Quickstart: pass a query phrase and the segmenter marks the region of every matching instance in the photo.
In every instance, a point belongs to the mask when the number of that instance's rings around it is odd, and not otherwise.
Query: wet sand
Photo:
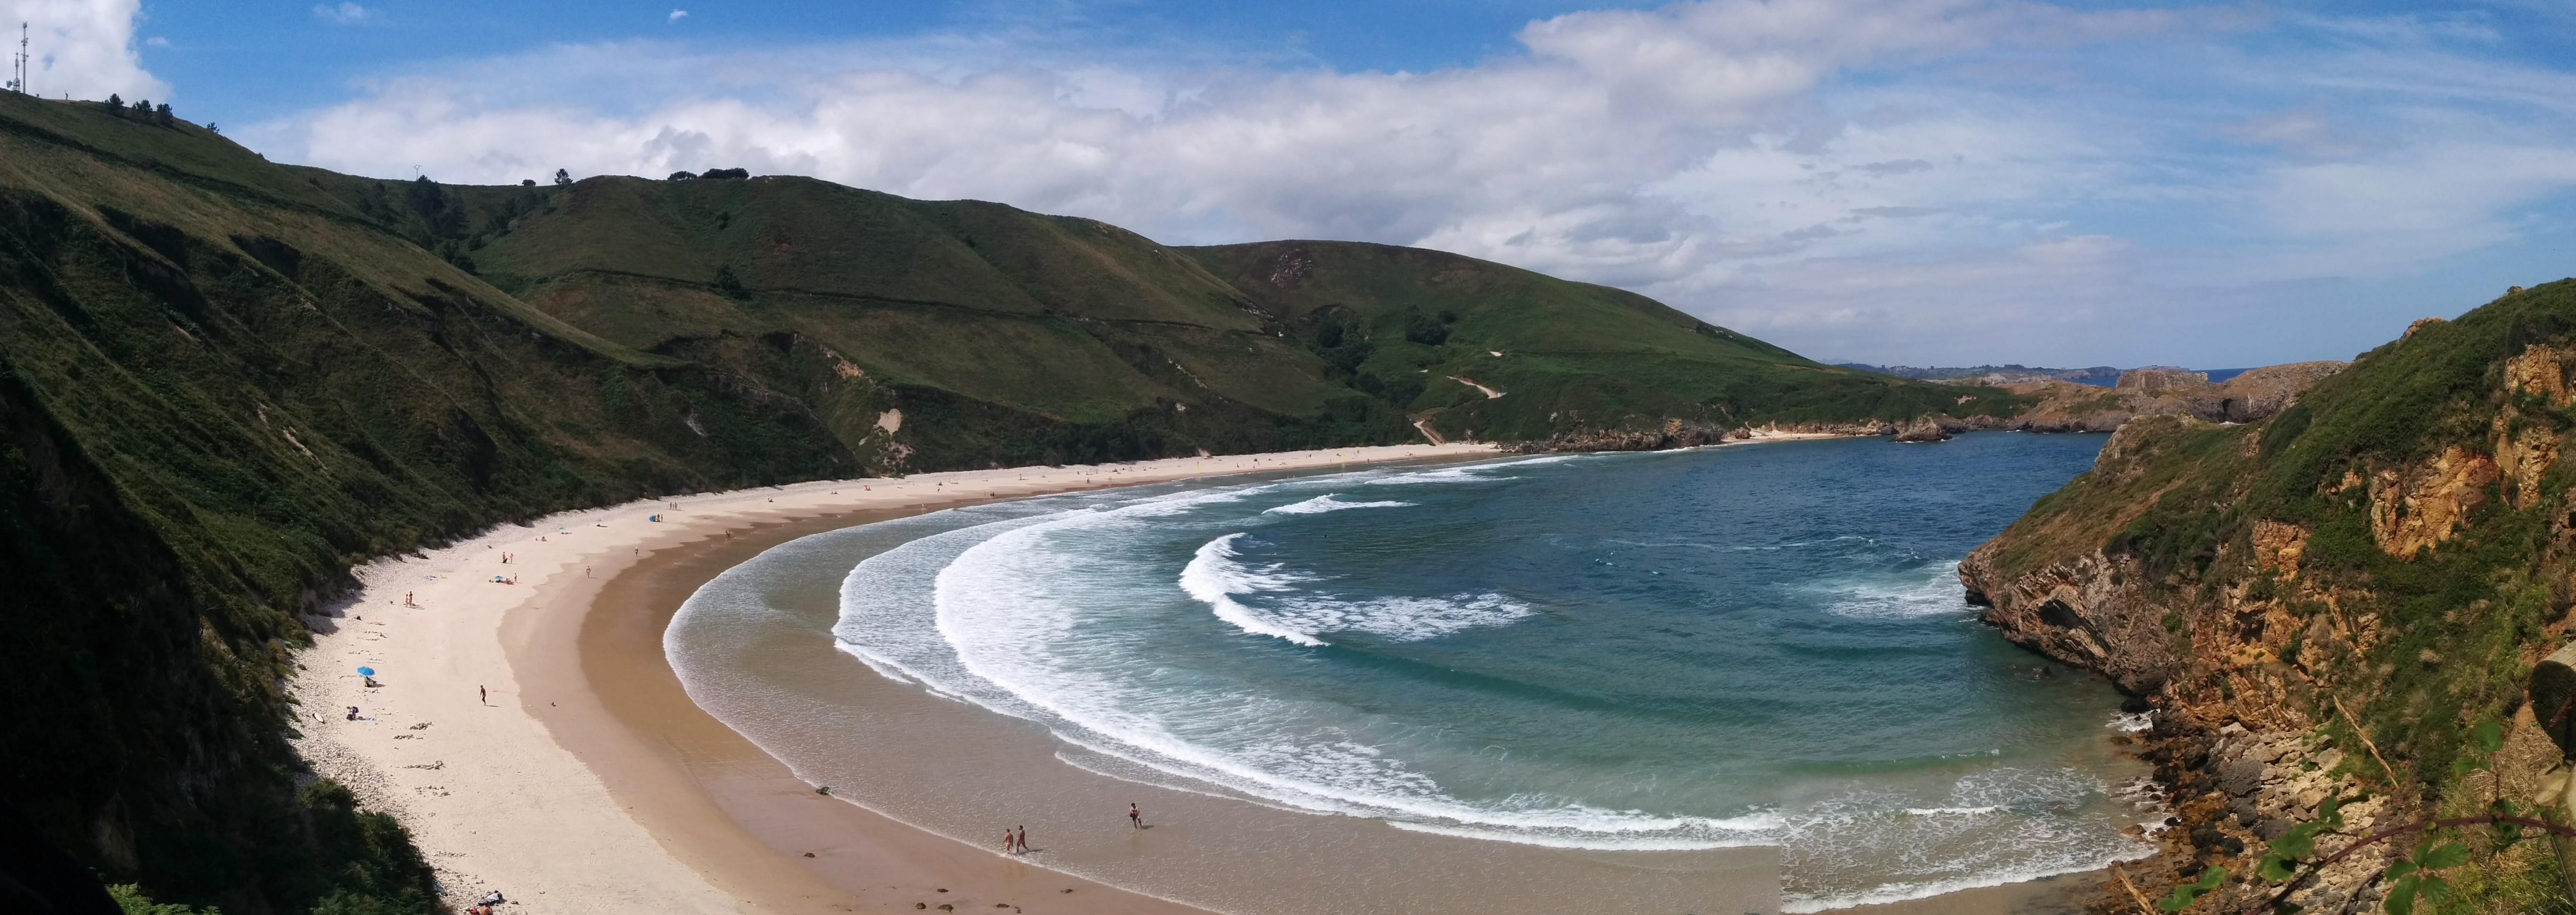
[[[919,492],[855,507],[809,483],[792,499],[750,492],[687,498],[666,525],[583,529],[598,518],[649,513],[650,505],[586,513],[495,534],[525,550],[553,524],[584,545],[556,562],[533,592],[467,578],[463,587],[523,600],[452,617],[399,606],[404,575],[385,574],[343,613],[379,619],[348,619],[306,658],[321,664],[394,657],[385,692],[308,674],[297,690],[313,705],[370,703],[371,728],[317,718],[303,744],[321,771],[350,782],[371,805],[391,808],[416,830],[457,900],[501,887],[530,911],[707,911],[820,912],[1014,909],[1065,913],[1202,911],[1066,875],[1040,863],[1090,870],[1229,839],[1198,823],[1255,824],[1241,833],[1313,858],[1283,865],[1303,886],[1237,888],[1281,897],[1250,909],[1286,911],[1777,911],[1776,854],[1765,848],[1688,853],[1671,868],[1650,853],[1586,854],[1394,830],[1372,821],[1271,810],[1235,800],[1133,785],[1073,768],[1035,728],[877,678],[819,634],[782,633],[763,664],[810,674],[796,685],[820,702],[858,696],[895,727],[869,737],[880,762],[909,760],[922,780],[953,766],[979,766],[1040,795],[1029,816],[1035,863],[941,836],[827,795],[691,701],[662,652],[672,613],[706,580],[774,545],[815,533],[972,502],[1151,480],[1122,469],[1015,479],[1011,471],[986,472],[973,484],[917,479]],[[2087,875],[1846,911],[1874,913],[2067,912]],[[1125,825],[1096,810],[1104,781],[1112,794],[1144,797],[1160,828],[1107,840]],[[432,679],[452,691],[435,704],[440,723],[396,744],[412,719],[429,720],[401,690]],[[477,540],[401,566],[472,566],[497,546]],[[471,715],[522,712],[546,746],[474,724]],[[1045,802],[1063,802],[1108,822],[1069,824]],[[500,772],[473,776],[447,768],[459,756]],[[485,705],[463,684],[501,680]],[[1444,899],[1432,908],[1357,902]]]

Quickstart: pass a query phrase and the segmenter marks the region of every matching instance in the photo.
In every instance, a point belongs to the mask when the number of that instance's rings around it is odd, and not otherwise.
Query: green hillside
[[[118,880],[141,879],[153,894],[247,913],[306,910],[332,896],[369,900],[389,911],[427,911],[427,872],[391,820],[359,815],[327,784],[300,791],[283,737],[283,684],[305,631],[296,616],[341,587],[352,564],[553,510],[671,491],[761,484],[857,471],[859,457],[825,433],[811,411],[707,370],[596,338],[525,305],[335,199],[325,185],[183,123],[163,125],[93,106],[0,94],[0,425],[0,495],[8,540],[5,740],[21,749],[0,772],[0,797],[52,840]]]
[[[0,643],[0,737],[18,749],[0,769],[0,800],[44,837],[112,880],[227,912],[428,912],[427,872],[392,820],[359,812],[335,785],[299,786],[283,690],[306,634],[298,617],[345,587],[350,566],[544,513],[664,493],[921,470],[1417,440],[1417,420],[1452,435],[1528,440],[1587,429],[1727,428],[1766,421],[1871,422],[2010,409],[2009,394],[1834,370],[1632,295],[1435,252],[1327,242],[1178,250],[1100,223],[974,202],[918,202],[797,177],[667,180],[597,177],[566,185],[480,187],[369,179],[273,163],[201,127],[101,105],[0,94],[0,518],[7,537],[9,639]],[[1490,400],[1450,374],[1506,392]],[[1313,267],[1283,280],[1283,256]]]
[[[1870,419],[1902,420],[1935,412],[1960,417],[2011,413],[2023,403],[2001,390],[1914,383],[1817,363],[1768,343],[1707,323],[1644,296],[1436,251],[1351,242],[1283,241],[1187,249],[1332,364],[1336,378],[1401,406],[1409,413],[1433,412],[1435,426],[1450,435],[1510,441],[1542,439],[1584,428],[1649,429],[1672,419],[1720,428],[1765,423],[1844,423]]]
[[[605,177],[576,183],[487,238],[469,241],[468,255],[486,276],[546,312],[628,346],[694,360],[728,363],[721,341],[792,338],[825,353],[844,389],[868,391],[870,411],[853,411],[842,435],[861,448],[883,410],[899,410],[916,433],[903,439],[911,468],[1072,459],[1127,458],[1199,448],[1223,452],[1401,440],[1412,434],[1395,411],[1329,379],[1320,358],[1266,330],[1267,318],[1192,261],[1124,230],[1087,220],[1036,215],[992,204],[919,202],[802,178],[764,177],[744,180],[655,181]],[[1137,440],[1134,446],[1028,448],[1045,427],[1069,425],[1073,435]],[[780,385],[824,384],[745,365]],[[514,193],[508,189],[460,189],[458,196]]]

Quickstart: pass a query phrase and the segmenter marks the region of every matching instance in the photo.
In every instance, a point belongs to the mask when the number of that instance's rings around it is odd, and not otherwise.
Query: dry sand
[[[827,798],[689,701],[660,652],[672,611],[698,584],[774,545],[808,534],[961,504],[1097,487],[1377,462],[1494,456],[1491,446],[1447,444],[1168,460],[1096,467],[1022,468],[832,482],[694,496],[553,516],[528,526],[504,525],[462,544],[357,570],[364,589],[316,623],[317,645],[301,657],[299,747],[318,772],[349,784],[367,806],[392,812],[410,828],[459,907],[497,888],[522,912],[821,912],[1015,909],[1054,913],[1180,913],[1200,911],[1032,866]],[[1862,910],[1876,915],[2059,911],[2079,876]],[[372,666],[382,687],[364,688],[355,668]],[[1828,437],[1774,433],[1763,440]]]
[[[300,656],[298,746],[318,773],[347,783],[367,806],[393,813],[413,831],[453,901],[469,901],[495,888],[533,913],[913,910],[914,898],[890,895],[925,882],[931,899],[974,898],[987,910],[1004,893],[1047,890],[1046,912],[1189,910],[1067,878],[1021,868],[1023,881],[1005,881],[992,855],[818,797],[741,740],[708,717],[643,732],[629,730],[605,701],[648,699],[649,678],[589,684],[578,648],[596,590],[657,551],[771,525],[769,544],[789,538],[779,525],[805,518],[804,533],[971,501],[1228,474],[1329,468],[1346,464],[1491,456],[1492,445],[1397,446],[1079,466],[921,474],[898,480],[851,480],[693,496],[554,515],[528,526],[504,525],[463,543],[357,569],[363,588],[317,623],[317,645]],[[875,846],[843,853],[845,869],[883,870],[884,898],[853,899],[730,822],[706,793],[716,787],[735,792],[801,795]],[[718,784],[699,771],[657,763],[673,744],[738,777]],[[661,814],[660,833],[637,820],[635,800],[612,792],[611,781],[650,791]],[[355,670],[372,666],[382,687],[366,688]],[[592,749],[604,774],[566,744]],[[664,687],[679,690],[665,667]],[[344,720],[353,704],[362,720]]]

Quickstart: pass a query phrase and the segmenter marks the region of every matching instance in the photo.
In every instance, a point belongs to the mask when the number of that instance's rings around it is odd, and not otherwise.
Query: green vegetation
[[[2539,385],[2564,384],[2567,365],[2545,349],[2576,346],[2576,279],[2520,290],[2452,321],[2429,323],[2320,382],[2295,407],[2256,426],[2224,427],[2171,419],[2134,422],[2115,437],[2097,468],[2039,503],[1998,541],[1996,567],[2006,580],[2096,550],[2137,560],[2148,580],[2146,602],[2181,609],[2163,620],[2178,639],[2215,634],[2234,644],[2281,644],[2280,658],[2243,668],[2210,652],[2186,653],[2165,689],[2169,694],[2236,697],[2233,674],[2291,683],[2281,698],[2345,752],[2346,771],[2432,810],[2480,812],[2493,800],[2463,789],[2495,749],[2482,727],[2513,719],[2534,663],[2565,636],[2576,554],[2568,534],[2575,467],[2554,449],[2576,425],[2576,413],[2540,393],[2507,385],[2507,361],[2538,352]],[[2471,912],[2536,907],[2559,893],[2550,880],[2504,879],[2527,871],[2541,853],[2481,839],[2438,852],[2439,867],[2416,854],[2423,903],[2456,887],[2482,886]],[[2447,538],[2406,555],[2392,555],[2384,529],[2438,502],[2460,508],[2459,526]],[[2297,583],[2255,565],[2254,528],[2260,521],[2289,526],[2307,535]],[[2446,459],[2464,483],[2409,503],[2399,493]],[[2517,481],[2507,450],[2535,438],[2548,443],[2545,474]],[[2233,610],[2230,600],[2281,604],[2300,625],[2298,634],[2268,632],[2261,608]],[[2376,766],[2364,737],[2395,767],[2396,784]]]
[[[1997,388],[1921,383],[1818,363],[1769,344],[1707,323],[1640,295],[1434,251],[1362,243],[1284,241],[1185,249],[1326,361],[1335,379],[1414,414],[1436,410],[1435,426],[1445,434],[1511,441],[1542,439],[1580,429],[1651,429],[1671,419],[1720,428],[1767,423],[1849,423],[1874,419],[1900,421],[1935,412],[1954,416],[2011,415],[2029,403]],[[1508,395],[1487,397],[1469,381]]]
[[[107,887],[111,898],[125,915],[222,915],[219,906],[199,909],[179,904],[161,904],[153,902],[138,886],[131,884],[118,884]]]
[[[0,798],[141,906],[146,897],[230,912],[431,912],[427,872],[398,827],[329,783],[310,785],[284,738],[301,615],[348,586],[351,565],[554,511],[658,494],[920,470],[1418,441],[1413,422],[1504,441],[1604,429],[1904,420],[1927,413],[2010,413],[2020,402],[1996,389],[1915,383],[1818,364],[1639,297],[1435,252],[1322,242],[1175,250],[1115,227],[979,202],[921,202],[804,179],[717,169],[677,181],[611,177],[487,187],[370,179],[274,163],[159,108],[0,96],[0,528],[11,573],[0,740],[25,751],[0,768]],[[1507,393],[1491,399],[1454,375]]]
[[[22,749],[0,773],[0,793],[49,839],[118,883],[137,883],[157,899],[242,913],[314,910],[428,912],[427,873],[392,822],[352,810],[345,792],[298,790],[298,765],[283,738],[292,649],[307,638],[295,615],[344,586],[351,564],[552,510],[680,490],[750,485],[854,472],[862,459],[823,432],[813,412],[678,359],[638,352],[582,332],[495,290],[307,180],[192,126],[109,117],[96,107],[0,95],[0,529],[12,571],[0,664],[9,668],[0,736]]]

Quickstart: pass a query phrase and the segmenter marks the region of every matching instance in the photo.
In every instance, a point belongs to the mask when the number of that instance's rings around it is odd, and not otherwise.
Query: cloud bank
[[[0,21],[8,24],[8,55],[17,54],[18,24],[26,23],[31,60],[27,91],[50,98],[101,99],[112,93],[128,98],[167,98],[169,87],[145,71],[136,52],[136,25],[142,14],[140,0],[0,0]]]
[[[887,40],[746,46],[652,40],[561,45],[366,76],[345,101],[238,131],[272,158],[361,173],[504,184],[552,173],[647,175],[724,166],[805,175],[917,197],[985,199],[1116,222],[1176,244],[1309,236],[1430,246],[1636,290],[1815,356],[1910,362],[2234,363],[2342,356],[2389,338],[2413,316],[2468,307],[2458,264],[2483,258],[2522,270],[2540,238],[2565,230],[2576,169],[2576,75],[2498,51],[2506,35],[2479,16],[2335,18],[2221,6],[2095,10],[2016,0],[1705,0],[1652,9],[1588,11],[1529,22],[1503,54],[1424,73],[1344,70],[1189,43],[1008,25]]]

